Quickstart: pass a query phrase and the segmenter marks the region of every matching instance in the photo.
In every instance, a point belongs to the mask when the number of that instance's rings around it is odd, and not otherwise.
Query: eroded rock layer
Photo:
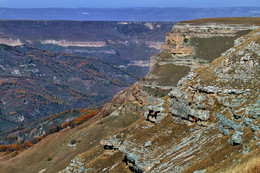
[[[117,96],[122,100],[126,99],[136,103],[136,108],[143,116],[130,126],[112,134],[100,141],[100,143],[104,150],[103,156],[99,156],[101,161],[118,156],[118,160],[103,167],[101,163],[96,171],[111,172],[126,172],[130,171],[137,172],[207,172],[225,171],[232,165],[238,164],[243,157],[251,151],[259,154],[260,136],[259,124],[260,112],[259,83],[260,65],[260,31],[257,26],[252,25],[215,23],[211,22],[199,24],[195,23],[180,23],[174,26],[172,31],[166,35],[166,42],[161,48],[161,53],[152,57],[148,76]],[[92,161],[85,161],[81,172],[92,172],[95,165]],[[129,112],[123,103],[120,109],[116,109],[111,115],[121,116],[122,107]],[[74,169],[68,167],[62,172],[69,172]],[[104,110],[112,108],[112,104],[105,106]],[[208,43],[210,47],[204,48],[200,46]],[[82,154],[81,159],[87,159]],[[216,47],[210,46],[215,42]],[[260,157],[256,153],[255,157]]]

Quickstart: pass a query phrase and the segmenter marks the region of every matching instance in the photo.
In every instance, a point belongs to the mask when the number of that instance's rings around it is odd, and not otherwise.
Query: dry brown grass
[[[202,79],[202,84],[203,82],[207,84],[208,84],[215,80],[217,76],[215,75],[214,70],[220,66],[222,62],[223,59],[227,57],[225,56],[226,55],[222,56],[213,60],[211,63],[212,64],[206,65],[204,66],[195,70],[196,73],[198,74],[200,74],[196,77]],[[242,49],[246,46],[253,41],[257,41],[256,42],[260,40],[260,36],[252,37],[253,34],[260,31],[260,29],[258,29],[253,31],[243,36],[247,41],[236,47],[235,46],[235,50],[228,56],[232,57],[232,56],[236,57],[236,56],[235,52],[237,52]],[[193,81],[189,82],[191,83],[195,82]]]
[[[249,163],[247,163],[244,165],[239,166],[234,170],[231,172],[234,173],[232,172],[237,173],[260,173],[260,158],[255,158],[251,160],[250,159]]]
[[[233,168],[231,168],[224,173],[260,173],[260,157],[256,157],[249,159],[247,162],[240,164]]]
[[[241,31],[237,32],[235,36],[231,37],[221,37],[203,38],[191,38],[191,45],[195,47],[196,51],[196,57],[202,59],[209,60],[207,61],[211,62],[215,59],[221,56],[221,54],[233,46],[234,42],[234,40],[240,37],[249,33],[250,31],[251,30],[247,30],[245,31]]]
[[[85,152],[99,145],[99,141],[110,133],[116,131],[120,128],[127,126],[132,123],[137,119],[135,115],[128,115],[130,116],[118,117],[107,117],[100,120],[99,117],[95,117],[89,121],[83,124],[72,129],[66,129],[54,134],[49,135],[40,142],[32,147],[13,158],[0,158],[0,172],[3,173],[24,173],[22,172],[34,173],[46,168],[46,172],[51,173],[58,172],[66,167],[74,157],[81,153]],[[76,147],[69,147],[68,145],[72,139],[78,139],[81,138],[81,142],[76,144]],[[53,159],[47,159],[50,155]]]
[[[163,65],[155,64],[151,70],[150,72],[151,74],[156,76],[158,78],[148,79],[146,80],[149,81],[156,82],[159,84],[157,85],[166,86],[176,86],[179,80],[187,74],[190,70],[190,68],[186,66],[182,66],[171,64],[167,64]]]
[[[260,25],[260,17],[230,17],[226,18],[204,18],[192,20],[186,21],[182,21],[178,23],[183,23],[198,24],[211,23],[215,23],[232,24],[247,24]]]

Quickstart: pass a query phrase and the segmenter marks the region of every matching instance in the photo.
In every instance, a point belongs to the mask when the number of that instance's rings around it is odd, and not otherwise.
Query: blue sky
[[[0,0],[0,7],[19,8],[46,8],[50,7],[71,8],[85,7],[88,8],[111,8],[134,7],[260,7],[260,0]]]

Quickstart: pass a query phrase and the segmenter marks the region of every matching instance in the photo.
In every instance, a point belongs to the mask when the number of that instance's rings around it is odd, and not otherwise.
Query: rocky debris
[[[215,86],[207,86],[200,88],[199,91],[207,94],[213,94],[217,93],[218,90],[219,92],[219,88]]]
[[[153,123],[158,123],[156,124],[161,123],[159,122],[163,119],[168,115],[165,112],[165,108],[163,108],[163,103],[164,105],[165,101],[161,99],[158,99],[156,103],[159,103],[156,105],[149,105],[146,110],[144,114],[144,119],[145,117],[147,121],[149,121]]]
[[[172,115],[174,116],[178,116],[182,118],[187,119],[194,121],[208,121],[210,118],[210,111],[206,109],[209,109],[209,104],[204,104],[208,102],[213,102],[212,98],[211,98],[206,95],[201,93],[201,91],[197,88],[190,88],[192,91],[192,93],[184,92],[179,89],[170,92],[168,96],[171,98],[170,102],[170,106],[169,110]]]
[[[134,153],[125,152],[124,155],[125,158],[124,159],[126,162],[128,166],[129,164],[130,169],[134,170],[136,172],[143,172],[144,170],[144,165],[140,164],[138,160],[138,155],[132,154]]]
[[[195,173],[202,173],[206,172],[206,169],[202,169],[204,170],[199,170],[192,172]]]
[[[239,131],[235,131],[232,136],[232,143],[233,145],[237,145],[243,142],[243,140],[241,136],[243,135],[243,132]]]
[[[195,76],[195,73],[192,71],[195,69],[191,68],[191,70],[188,74],[178,81],[177,86],[179,87],[186,83],[187,82],[193,80]],[[178,89],[176,88],[172,89],[172,94],[170,93],[168,94],[172,95],[172,97],[177,94],[180,93]],[[175,91],[178,93],[173,92]]]
[[[155,111],[152,109],[153,110],[149,110],[149,112],[145,112],[144,116],[148,122],[149,121],[155,123],[160,123],[160,122],[163,118],[167,116],[167,114],[163,113],[160,112],[162,111]]]
[[[241,123],[237,123],[235,120],[231,120],[227,118],[222,114],[217,114],[216,117],[217,120],[220,120],[220,124],[219,129],[223,135],[227,136],[232,133],[230,130],[234,130],[234,132],[230,141],[233,145],[237,145],[241,143],[242,143],[243,140],[241,136],[243,135],[243,132],[239,131],[244,129],[244,125],[243,127],[242,122]],[[252,125],[252,120],[251,120],[247,118],[243,118],[243,121],[245,125]],[[227,128],[229,129],[226,129]]]
[[[243,127],[242,123],[237,123],[236,121],[228,119],[229,118],[222,118],[220,122],[223,127],[227,127],[231,130],[236,130],[234,131],[239,130],[243,129]]]
[[[140,146],[133,142],[124,139],[124,140],[125,141],[121,142],[123,140],[120,135],[115,135],[112,137],[107,137],[110,139],[105,139],[101,140],[100,144],[104,147],[105,151],[116,150],[123,153],[124,157],[124,161],[129,167],[132,171],[137,172],[147,172],[152,168],[153,164],[153,163],[150,159],[146,159],[142,156],[148,156],[148,152],[146,148],[149,148],[151,145],[151,141],[149,141],[145,142],[144,146]],[[110,153],[106,154],[109,155]]]
[[[192,132],[196,130],[199,130],[201,128],[198,126],[195,127],[190,129],[189,131]]]
[[[258,108],[254,108],[250,110],[248,116],[251,118],[255,119],[259,119],[260,117],[260,107],[256,107]]]
[[[180,100],[184,98],[185,98],[184,95],[184,93],[177,88],[175,89],[168,94],[169,97],[171,98],[175,98],[179,100]]]
[[[73,172],[78,173],[88,173],[86,172],[93,170],[90,168],[85,168],[84,166],[84,162],[78,157],[74,157],[76,158],[72,159],[70,165],[68,166],[63,170],[58,173],[73,173],[71,172],[75,173]]]
[[[199,151],[203,151],[199,149],[205,145],[208,145],[208,142],[213,142],[216,136],[208,136],[203,133],[205,133],[216,127],[216,124],[212,124],[204,129],[198,126],[194,128],[196,130],[186,135],[187,136],[180,141],[175,144],[173,140],[171,145],[167,145],[167,148],[162,149],[162,148],[157,146],[156,151],[150,151],[149,149],[152,143],[149,139],[144,145],[134,140],[130,140],[132,141],[127,140],[128,136],[124,138],[117,151],[124,153],[124,160],[132,171],[137,172],[179,172],[183,170],[188,166],[184,164],[188,159],[191,164],[196,161],[200,159],[200,157],[195,159],[190,156]],[[117,136],[109,137],[109,139],[114,139],[115,141],[122,136],[118,134]],[[206,151],[202,153],[205,153],[202,155],[206,155]],[[158,149],[162,152],[157,152]],[[160,165],[154,166],[159,163]],[[174,162],[176,164],[171,164]]]
[[[221,124],[219,127],[219,131],[220,130],[222,134],[226,136],[230,134],[230,132],[227,128],[226,130]]]
[[[217,121],[218,120],[220,120],[226,117],[222,114],[218,113],[216,116]]]
[[[119,147],[121,143],[121,139],[120,138],[116,138],[116,135],[112,136],[114,137],[109,137],[109,139],[103,139],[100,141],[100,145],[105,149],[107,150],[108,149],[113,150],[117,150]]]
[[[145,148],[152,146],[151,145],[151,141],[147,141],[145,144]]]
[[[66,146],[74,148],[76,147],[76,144],[69,144]]]
[[[252,124],[252,120],[248,118],[242,118],[245,125],[247,126],[251,126]]]
[[[46,168],[43,169],[38,172],[39,173],[44,173],[46,169]]]
[[[141,156],[144,156],[144,151],[143,149],[139,150],[136,148],[134,148],[134,152],[129,151],[128,146],[134,143],[132,143],[128,141],[124,141],[124,143],[119,147],[119,151],[123,153],[124,155],[124,160],[129,166],[129,168],[135,172],[147,172],[152,168],[154,164],[150,161],[152,160],[145,160],[147,159]]]
[[[196,162],[196,160],[203,156],[198,157],[194,157],[193,154],[200,150],[204,145],[208,145],[208,143],[216,136],[210,136],[210,137],[203,134],[206,131],[210,129],[215,128],[215,124],[211,125],[210,125],[204,129],[197,130],[191,133],[188,133],[179,143],[175,143],[174,146],[172,146],[167,149],[157,156],[161,161],[160,165],[155,166],[152,170],[152,172],[181,172],[188,166],[187,163],[191,164],[195,162]],[[204,155],[204,152],[200,153],[200,154]]]
[[[170,105],[170,110],[169,108],[170,113],[174,116],[177,116],[185,119],[189,119],[190,116],[193,119],[198,120],[205,121],[209,120],[210,116],[210,112],[206,110],[198,109],[191,108],[188,103],[184,103],[179,101],[173,100],[171,100]]]
[[[254,140],[260,140],[260,136],[259,138],[260,134],[259,132],[254,132]]]
[[[243,150],[242,153],[244,154],[248,154],[250,151],[249,145],[248,144],[244,144],[243,146]]]
[[[243,121],[246,126],[250,126],[248,127],[254,132],[256,132],[260,129],[259,126],[255,125],[254,124],[252,119],[247,118],[243,118]]]
[[[161,54],[152,56],[150,62],[151,66],[154,66],[155,64],[162,65],[173,64],[179,66],[187,66],[191,68],[191,72],[192,71],[208,63],[208,61],[203,59],[196,58],[196,59],[192,56],[194,55],[186,56],[182,56],[178,55],[178,56],[172,54],[168,54],[168,57],[163,57],[162,59],[163,53]],[[151,79],[157,76],[150,76],[148,73],[148,75]],[[171,87],[173,86],[168,86]]]

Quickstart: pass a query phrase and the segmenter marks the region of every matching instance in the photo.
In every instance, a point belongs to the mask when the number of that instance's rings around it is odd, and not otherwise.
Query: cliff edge
[[[167,33],[165,42],[162,46],[160,54],[151,57],[151,63],[149,72],[146,77],[125,91],[132,97],[132,102],[138,103],[136,108],[142,112],[141,118],[131,125],[102,139],[100,143],[104,150],[103,155],[91,161],[87,159],[88,151],[78,157],[84,165],[84,171],[99,170],[105,172],[129,172],[171,172],[243,172],[259,170],[259,139],[260,135],[259,126],[260,109],[259,86],[260,39],[259,18],[237,18],[233,19],[202,19],[178,23],[173,28],[171,32]],[[122,96],[121,100],[127,101],[129,97],[124,97],[124,94],[120,93],[115,97],[114,102]],[[69,172],[78,168],[76,164],[66,168],[63,172]],[[128,92],[132,89],[136,88],[135,92]],[[117,108],[111,115],[115,114]],[[125,111],[127,106],[123,106]],[[245,168],[245,164],[250,165]]]
[[[62,159],[60,149],[56,150],[52,161],[33,169],[44,172],[54,172],[58,170],[65,173],[74,172],[177,172],[191,173],[214,172],[256,172],[260,170],[259,164],[260,152],[260,100],[259,95],[260,31],[259,26],[260,18],[219,18],[217,19],[201,19],[179,23],[174,26],[171,32],[167,33],[165,42],[162,46],[160,54],[152,56],[149,73],[142,79],[125,90],[117,94],[111,102],[106,104],[100,114],[92,120],[91,125],[84,125],[77,134],[88,138],[91,143],[77,144],[75,151],[82,145],[86,145],[84,151],[72,159],[70,164],[63,165],[58,168],[52,165]],[[42,143],[49,141],[45,138],[42,142],[25,151],[24,156],[16,156],[22,158],[33,156],[33,150]],[[7,171],[16,169],[4,166]],[[66,145],[61,148],[66,150]]]

